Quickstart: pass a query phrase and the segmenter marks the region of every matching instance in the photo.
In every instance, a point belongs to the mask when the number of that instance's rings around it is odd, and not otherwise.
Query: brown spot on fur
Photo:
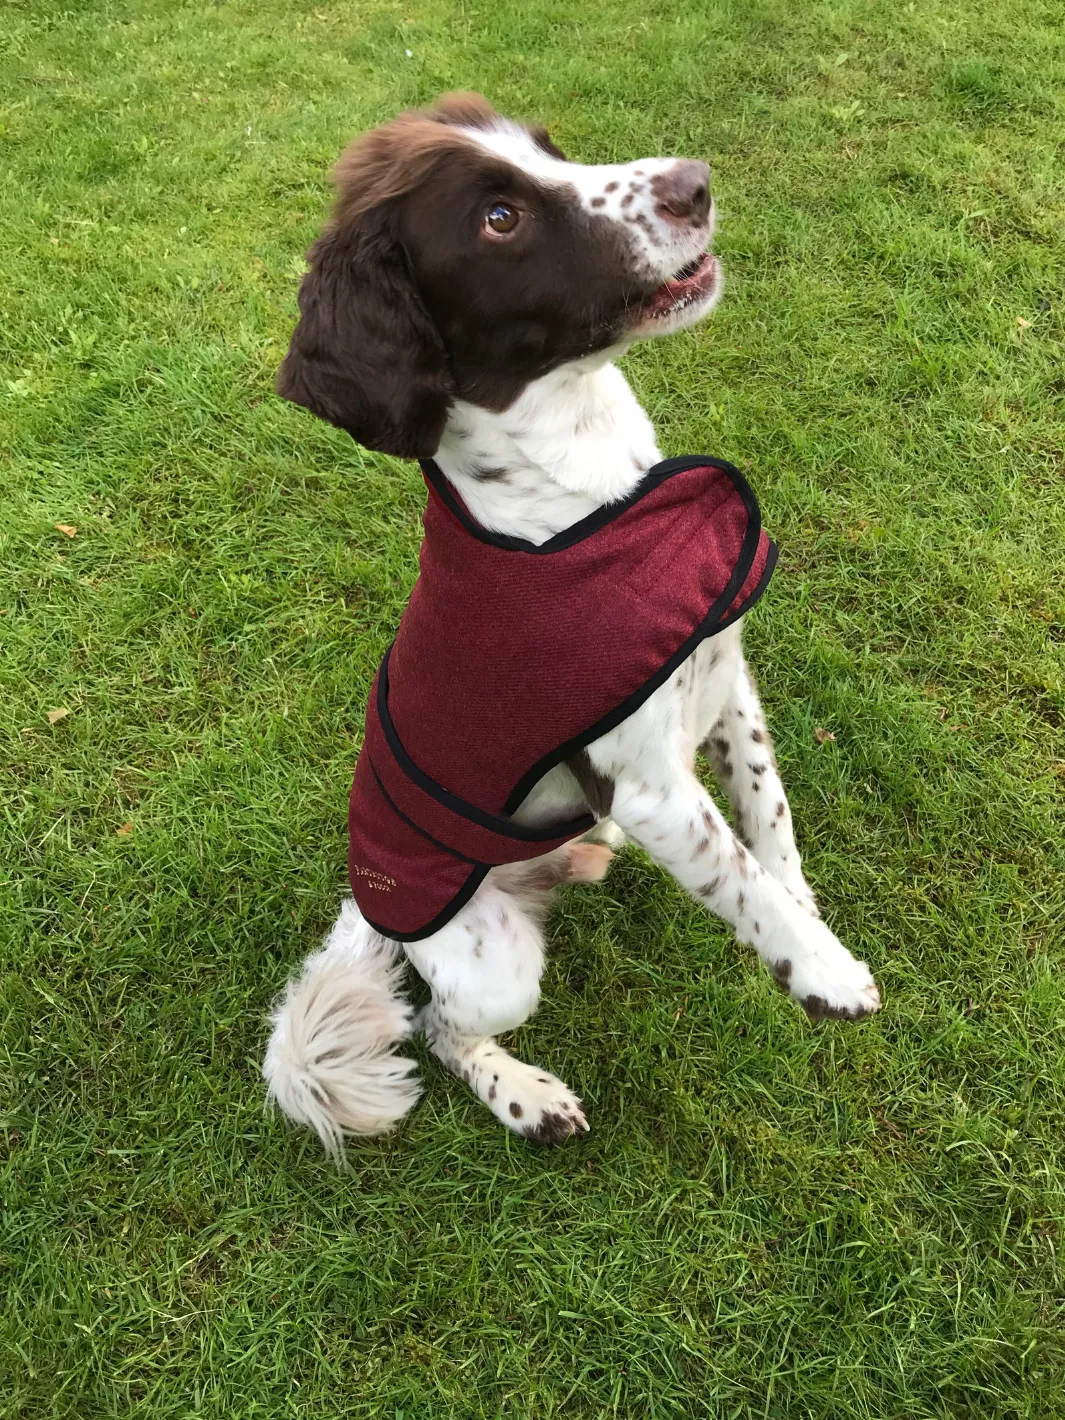
[[[708,837],[701,837],[696,844],[693,850],[693,856],[698,857],[703,855],[711,846],[711,839]]]
[[[762,744],[765,740],[765,736],[762,730],[757,728],[752,730],[750,738],[755,743]]]
[[[779,819],[784,816],[786,809],[786,804],[782,801],[777,804],[775,816]]]
[[[514,1119],[521,1118],[523,1114],[522,1106],[515,1101],[512,1101],[509,1105],[509,1112]]]
[[[860,1010],[856,1011],[841,1007],[829,1005],[823,998],[817,995],[813,995],[804,999],[801,1003],[808,1017],[814,1021],[824,1019],[847,1020],[859,1020],[870,1012]]]
[[[602,208],[605,204],[605,197],[596,197],[591,199],[590,206],[594,208]]]
[[[619,186],[618,181],[610,181],[605,185],[604,192],[607,193],[611,193],[617,190]]]
[[[494,1083],[488,1088],[487,1097],[490,1102],[495,1100],[497,1095],[497,1088]]]
[[[633,200],[633,194],[629,191],[621,200],[621,207],[624,208],[630,205]]]
[[[759,935],[761,931],[760,923],[756,920],[753,925],[754,934]]]
[[[778,985],[785,989],[789,986],[792,974],[792,960],[787,958],[783,958],[771,965],[771,971]]]
[[[737,911],[742,912],[745,905],[746,899],[745,894],[741,891],[737,897]]]
[[[756,776],[760,776],[766,772],[768,766],[765,764],[750,764],[749,762],[748,767],[752,774]]]
[[[705,897],[713,897],[719,890],[721,883],[720,877],[715,877],[696,889],[699,895]]]
[[[534,1143],[546,1146],[562,1143],[576,1132],[577,1127],[574,1120],[559,1112],[544,1112],[536,1125],[523,1131],[524,1137]]]
[[[599,818],[609,817],[612,808],[615,786],[614,781],[601,773],[593,766],[587,751],[583,749],[566,761],[566,765],[576,780],[592,812]]]

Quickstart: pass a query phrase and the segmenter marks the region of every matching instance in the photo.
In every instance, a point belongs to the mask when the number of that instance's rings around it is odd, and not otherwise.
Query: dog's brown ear
[[[278,393],[346,431],[369,449],[405,457],[429,457],[437,450],[453,391],[444,345],[418,293],[403,256],[382,225],[365,216],[357,223],[336,225],[325,232],[308,252],[310,267],[299,290],[300,317],[276,381]]]

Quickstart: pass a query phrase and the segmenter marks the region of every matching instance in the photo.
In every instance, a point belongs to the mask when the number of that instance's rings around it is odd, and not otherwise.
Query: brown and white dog
[[[280,372],[278,391],[376,450],[407,457],[432,455],[483,528],[540,543],[627,494],[661,457],[650,423],[614,362],[636,340],[678,331],[707,315],[722,294],[721,268],[709,248],[716,220],[705,163],[664,157],[591,167],[566,160],[543,130],[504,120],[477,94],[452,94],[428,111],[406,113],[355,141],[336,166],[339,194],[330,223],[312,248],[300,295],[300,320]],[[433,995],[416,1019],[399,992],[400,949],[368,926],[352,900],[276,1006],[264,1070],[270,1094],[289,1117],[312,1126],[332,1152],[346,1135],[387,1130],[416,1102],[415,1065],[396,1049],[415,1029],[508,1128],[540,1142],[557,1142],[588,1126],[579,1099],[556,1077],[509,1054],[494,1037],[523,1023],[537,1007],[544,954],[541,925],[554,883],[602,877],[614,847],[628,836],[749,945],[810,1015],[855,1019],[879,1009],[874,979],[823,923],[804,875],[759,698],[744,660],[739,622],[701,643],[688,660],[626,720],[536,784],[515,817],[532,826],[576,817],[587,805],[600,819],[597,842],[572,843],[541,860],[493,869],[469,902],[438,933],[403,948]],[[694,772],[698,749],[704,750],[733,809],[735,833]]]

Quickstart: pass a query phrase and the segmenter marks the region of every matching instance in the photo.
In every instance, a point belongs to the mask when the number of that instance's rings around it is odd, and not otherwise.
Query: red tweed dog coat
[[[429,488],[418,580],[371,691],[349,809],[349,871],[353,895],[367,921],[388,938],[412,942],[438,931],[469,900],[492,865],[534,858],[589,830],[592,815],[535,828],[517,824],[511,816],[544,773],[621,722],[666,681],[703,639],[721,630],[749,609],[762,593],[776,564],[776,549],[761,528],[758,504],[742,473],[725,462],[687,456],[659,462],[624,501],[599,510],[540,545],[481,529],[432,460],[422,465]]]

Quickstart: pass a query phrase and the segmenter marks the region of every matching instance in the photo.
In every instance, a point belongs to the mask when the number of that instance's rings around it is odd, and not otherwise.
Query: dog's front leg
[[[879,995],[868,968],[849,953],[827,927],[808,912],[779,880],[766,871],[733,833],[705,789],[679,756],[650,754],[633,774],[625,766],[616,769],[613,817],[627,835],[637,842],[697,899],[733,926],[739,940],[753,946],[775,977],[812,1017],[859,1018],[879,1009]]]
[[[814,895],[803,874],[800,855],[795,842],[790,807],[777,767],[773,744],[753,679],[742,654],[736,655],[733,681],[719,716],[701,748],[711,762],[717,778],[732,807],[736,829],[759,863],[783,884],[812,915],[819,915]]]

